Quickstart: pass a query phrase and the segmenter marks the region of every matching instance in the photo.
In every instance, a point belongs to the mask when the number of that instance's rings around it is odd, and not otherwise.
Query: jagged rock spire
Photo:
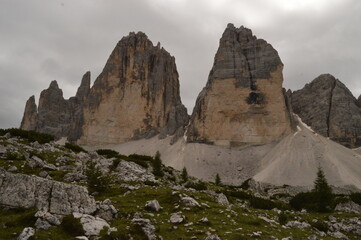
[[[38,117],[37,110],[37,106],[35,100],[35,96],[33,95],[28,99],[26,103],[23,117],[20,128],[26,130],[36,130],[37,121]]]
[[[265,143],[280,139],[291,132],[291,119],[290,112],[286,105],[282,87],[283,77],[282,73],[283,65],[276,50],[264,40],[258,39],[253,35],[251,30],[244,27],[236,28],[229,23],[220,40],[220,45],[216,54],[211,72],[206,86],[199,95],[192,115],[191,122],[188,132],[188,141],[211,143],[219,145],[237,145],[247,143]]]
[[[339,80],[330,74],[322,74],[316,78],[310,83],[306,84],[303,89],[293,92],[292,97],[292,105],[294,112],[300,116],[302,120],[318,133],[330,138],[348,147],[356,147],[361,146],[361,109],[358,104],[359,101],[355,98],[349,89]]]

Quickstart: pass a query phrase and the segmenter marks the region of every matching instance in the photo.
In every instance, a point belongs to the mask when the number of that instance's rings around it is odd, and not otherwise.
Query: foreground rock
[[[33,235],[34,237],[35,231],[36,230],[31,227],[28,227],[24,229],[23,230],[17,239],[18,240],[27,240],[31,238]]]
[[[195,142],[211,143],[217,145],[233,146],[248,143],[266,143],[278,140],[292,132],[290,109],[288,109],[282,87],[283,77],[283,65],[276,50],[264,40],[258,39],[253,35],[251,30],[244,27],[236,28],[229,23],[220,40],[220,45],[214,60],[214,64],[209,76],[207,84],[198,97],[194,108],[188,133],[188,141]]]
[[[81,223],[85,232],[85,235],[90,236],[95,236],[99,235],[100,231],[104,228],[110,228],[110,226],[104,219],[97,217],[92,216],[87,214],[73,213],[73,216],[76,218],[80,219],[80,223]]]
[[[94,212],[96,208],[95,200],[88,195],[88,191],[83,187],[75,185],[67,184],[49,180],[38,177],[31,176],[20,174],[15,174],[9,173],[2,169],[0,169],[0,205],[12,207],[17,207],[30,208],[35,207],[43,211],[55,214],[67,215],[74,212],[87,213],[89,214]]]
[[[354,148],[361,146],[361,109],[359,103],[347,87],[340,81],[330,74],[322,74],[315,79],[310,83],[305,85],[303,89],[296,91],[292,93],[292,105],[293,111],[301,117],[302,121],[311,127],[316,132],[332,139],[348,147]]]

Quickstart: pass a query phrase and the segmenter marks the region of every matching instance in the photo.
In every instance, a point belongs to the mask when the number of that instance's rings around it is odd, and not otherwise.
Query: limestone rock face
[[[34,95],[27,101],[22,122],[20,128],[26,130],[35,130],[43,133],[47,133],[55,136],[56,138],[67,137],[71,140],[75,140],[79,138],[81,134],[81,127],[83,120],[83,102],[86,100],[90,90],[90,72],[87,72],[83,77],[80,87],[79,87],[75,97],[72,97],[68,100],[64,99],[62,90],[59,87],[56,81],[52,81],[48,89],[41,91],[39,102],[39,107],[36,106]]]
[[[64,136],[68,135],[71,115],[71,111],[69,108],[68,103],[63,97],[63,92],[58,86],[57,82],[54,79],[51,83],[48,89],[42,91],[40,95],[38,111],[38,120],[36,130],[42,132],[51,134],[58,137]]]
[[[287,106],[284,92],[282,88],[283,76],[283,65],[276,50],[264,40],[258,39],[253,35],[251,30],[243,27],[237,28],[229,23],[220,40],[220,45],[215,57],[214,63],[206,86],[199,95],[191,118],[191,122],[188,131],[188,141],[210,143],[229,146],[247,143],[265,143],[277,140],[292,132],[290,111]]]
[[[188,120],[186,108],[182,105],[179,93],[179,80],[174,58],[158,44],[155,47],[144,33],[138,32],[137,34],[133,33],[119,41],[109,58],[102,72],[91,89],[84,108],[82,135],[78,143],[91,145],[96,144],[121,143],[134,139],[151,137],[159,133],[163,136],[175,134],[178,129],[183,129]]]
[[[303,122],[310,126],[313,130],[326,137],[328,137],[348,147],[357,147],[361,146],[361,110],[356,99],[347,87],[341,82],[333,76],[329,74],[322,74],[310,83],[305,85],[303,89],[296,91],[292,93],[292,107],[294,112],[299,115]]]
[[[86,188],[80,186],[62,183],[41,178],[20,174],[12,174],[0,169],[0,205],[12,207],[19,207],[28,208],[35,207],[44,211],[54,214],[68,215],[74,212],[86,213],[87,214],[93,213],[96,209],[96,204],[94,199],[88,195]]]
[[[357,104],[360,108],[361,106],[361,95],[360,95],[357,100]]]
[[[27,100],[23,117],[21,124],[21,128],[25,130],[32,130],[36,129],[37,121],[38,117],[37,110],[37,106],[35,102],[35,98],[34,95]]]

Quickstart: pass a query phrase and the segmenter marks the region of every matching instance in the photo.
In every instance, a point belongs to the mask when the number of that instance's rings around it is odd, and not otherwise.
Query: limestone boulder
[[[43,211],[53,214],[67,215],[76,212],[91,214],[95,212],[96,208],[96,204],[94,198],[89,196],[85,187],[53,181],[38,177],[19,174],[15,174],[9,173],[2,169],[0,169],[0,205],[11,207],[17,207],[30,208],[35,207]]]

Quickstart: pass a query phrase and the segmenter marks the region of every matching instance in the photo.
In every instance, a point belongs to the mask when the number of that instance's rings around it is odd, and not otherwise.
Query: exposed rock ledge
[[[0,169],[0,205],[12,207],[17,207],[30,208],[35,207],[42,210],[55,214],[67,215],[76,212],[87,214],[95,213],[96,205],[94,198],[89,196],[87,189],[81,186],[62,183],[33,176],[29,176],[21,174],[14,174],[6,172],[4,169]]]

